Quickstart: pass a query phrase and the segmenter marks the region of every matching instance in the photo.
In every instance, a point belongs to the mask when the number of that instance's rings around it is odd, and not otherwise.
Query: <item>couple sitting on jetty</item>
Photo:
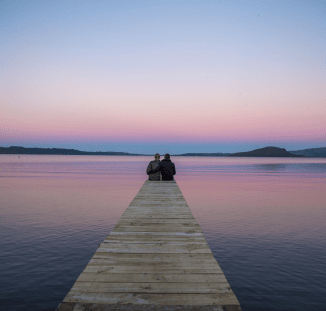
[[[150,162],[147,168],[147,173],[149,176],[149,180],[154,181],[160,181],[162,175],[162,181],[169,181],[174,180],[173,175],[177,174],[176,173],[175,164],[170,160],[170,156],[169,154],[165,154],[164,158],[161,162],[159,153],[155,154],[155,160]]]

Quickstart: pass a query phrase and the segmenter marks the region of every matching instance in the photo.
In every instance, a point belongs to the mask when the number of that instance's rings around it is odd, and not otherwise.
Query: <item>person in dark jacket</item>
[[[149,176],[149,180],[156,181],[160,181],[161,177],[161,175],[159,171],[155,173],[150,173],[151,170],[157,168],[160,162],[160,156],[158,153],[154,155],[155,160],[150,162],[148,166],[146,171]]]
[[[159,164],[156,168],[151,170],[150,173],[151,174],[158,172],[161,172],[162,178],[163,182],[164,181],[174,180],[173,176],[176,174],[175,164],[170,160],[170,156],[169,154],[165,154],[164,158]]]

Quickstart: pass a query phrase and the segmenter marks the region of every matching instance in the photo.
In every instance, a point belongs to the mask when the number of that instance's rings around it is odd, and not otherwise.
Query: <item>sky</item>
[[[0,0],[0,147],[9,146],[70,148],[87,151],[118,151],[142,153],[233,152],[247,151],[267,146],[275,146],[293,150],[326,146],[326,0],[245,1],[175,0],[138,1],[134,0],[54,1],[34,1]]]

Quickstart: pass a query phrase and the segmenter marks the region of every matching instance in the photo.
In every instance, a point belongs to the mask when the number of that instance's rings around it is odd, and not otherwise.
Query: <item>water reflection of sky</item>
[[[326,292],[324,288],[326,247],[325,241],[326,203],[325,185],[326,159],[282,159],[186,158],[174,157],[177,169],[176,180],[196,219],[199,223],[211,248],[240,302],[244,311],[262,308],[266,310],[324,310],[324,299]],[[0,156],[0,243],[2,267],[0,274],[0,283],[5,288],[3,305],[14,310],[39,310],[57,307],[95,251],[98,245],[112,229],[147,177],[145,170],[151,157],[40,156]]]
[[[91,156],[43,156],[23,155],[19,157],[16,155],[2,155],[0,165],[0,176],[5,172],[15,174],[22,172],[28,173],[55,174],[67,174],[71,173],[76,174],[98,174],[98,175],[126,173],[146,176],[144,168],[153,157],[123,157]],[[236,158],[218,157],[214,158],[208,157],[175,157],[171,159],[176,163],[178,175],[190,175],[197,172],[214,173],[230,173],[234,172],[241,173],[293,173],[316,174],[326,174],[326,159],[318,158],[308,158],[302,159],[294,158],[290,159],[286,158]]]

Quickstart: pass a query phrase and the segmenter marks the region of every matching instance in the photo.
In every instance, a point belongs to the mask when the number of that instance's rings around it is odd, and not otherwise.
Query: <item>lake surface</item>
[[[326,225],[326,159],[246,158],[227,158],[171,157],[177,168],[176,181],[201,228],[214,255],[224,272],[244,311],[255,310],[273,311],[288,310],[326,310]],[[0,155],[0,309],[9,311],[54,310],[63,299],[87,264],[99,245],[110,232],[141,187],[147,177],[145,171],[151,157],[78,156],[30,155]]]

